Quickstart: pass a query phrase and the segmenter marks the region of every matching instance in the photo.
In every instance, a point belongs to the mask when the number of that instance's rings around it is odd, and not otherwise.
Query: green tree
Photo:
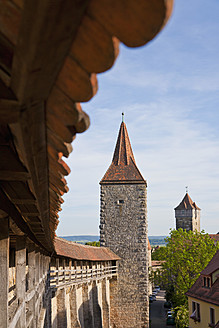
[[[176,313],[175,320],[177,328],[184,328],[189,327],[189,313],[187,305],[182,305],[180,306],[175,308]]]
[[[96,241],[92,242],[86,242],[85,245],[93,246],[100,247],[100,241]]]
[[[171,230],[170,236],[166,238],[167,245],[163,249],[163,256],[162,260],[166,260],[162,265],[162,271],[160,278],[164,286],[165,286],[168,297],[175,306],[186,305],[187,303],[187,298],[184,293],[192,286],[200,274],[200,273],[206,266],[219,248],[219,243],[215,246],[213,240],[203,230],[201,233],[189,231],[190,232],[181,229],[177,230]]]
[[[153,251],[152,252],[152,260],[163,260],[163,259],[165,255],[165,246],[162,246],[158,248]]]

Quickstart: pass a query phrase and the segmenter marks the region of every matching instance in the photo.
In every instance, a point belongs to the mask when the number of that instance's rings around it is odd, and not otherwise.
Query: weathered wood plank
[[[29,179],[30,179],[30,174],[27,172],[22,172],[6,171],[0,171],[0,180],[9,181],[25,181]]]
[[[26,236],[17,236],[16,239],[16,291],[19,304],[21,304],[25,301],[26,285]],[[26,328],[26,308],[24,305],[23,310],[20,314],[20,318],[19,319],[20,325],[22,325]]]
[[[23,236],[24,234],[24,232],[16,225],[12,219],[10,219],[9,224],[10,228],[16,236]]]
[[[50,155],[49,157],[49,163],[50,169],[54,170],[56,173],[56,171],[61,173],[64,177],[65,176],[69,175],[71,171],[67,164],[63,161],[61,163],[61,160],[57,161],[56,162],[53,158],[52,159]]]
[[[52,173],[50,173],[49,178],[50,183],[52,183],[54,185],[60,190],[65,193],[69,191],[69,188],[67,187],[67,183],[65,179],[63,178],[59,178]]]
[[[8,73],[6,74],[10,74],[11,70],[12,62],[14,47],[10,41],[0,32],[0,66]]]
[[[15,101],[17,100],[16,97],[12,91],[11,88],[8,87],[2,79],[0,79],[0,99],[11,100]]]
[[[37,201],[39,211],[41,220],[45,235],[45,247],[51,252],[53,248],[50,230],[48,223],[49,223],[49,210],[48,187],[49,183],[48,174],[47,147],[47,142],[45,120],[45,109],[43,103],[35,103],[35,104],[28,106],[26,110],[22,114],[20,118],[19,124],[13,124],[13,133],[19,142],[20,148],[27,167],[31,175],[32,186],[32,190]]]
[[[26,234],[27,234],[30,239],[35,243],[43,248],[42,244],[39,241],[32,232],[27,224],[24,220],[19,212],[12,202],[11,202],[2,190],[0,187],[0,208],[8,214],[22,231]]]
[[[37,1],[26,1],[24,6],[20,31],[14,57],[12,68],[12,77],[11,86],[20,102],[25,103],[30,99],[41,100],[47,99],[48,95],[66,56],[69,50],[75,36],[82,17],[87,5],[87,1],[56,0],[55,4],[52,0],[39,0]]]
[[[57,150],[57,152],[62,152],[63,154],[63,156],[68,157],[72,150],[72,147],[70,143],[66,143],[61,140],[56,134],[49,129],[47,129],[48,143],[50,143],[51,144],[53,148]]]
[[[13,198],[15,199],[11,199],[12,202],[17,205],[22,204],[31,204],[36,205],[36,200],[34,199],[29,199],[31,198],[26,199],[22,198],[21,199],[17,199]]]
[[[11,1],[1,0],[1,5],[0,3],[1,8],[0,13],[0,29],[2,34],[14,45],[16,45],[20,23],[21,16],[21,12]]]
[[[47,113],[47,127],[55,133],[62,141],[63,142],[71,143],[72,142],[74,138],[74,134],[70,132],[70,130],[55,116],[50,113]]]
[[[72,99],[63,92],[55,85],[54,85],[48,99],[47,104],[47,110],[51,112],[53,115],[57,116],[60,121],[66,126],[70,125],[70,126],[74,125],[76,128],[76,132],[84,132],[88,128],[90,123],[88,115],[83,111],[79,103],[75,103]],[[84,129],[85,130],[81,131],[78,127],[78,125],[82,126],[83,123]]]
[[[32,212],[26,211],[28,212],[21,211],[21,214],[24,216],[31,217],[32,216],[36,217],[34,216],[39,216],[39,212],[35,211],[37,212]]]
[[[10,172],[14,173],[16,176],[16,173],[28,176],[28,172],[24,165],[22,164],[17,155],[12,149],[10,146],[4,145],[0,145],[1,160],[0,163],[0,171],[2,171],[7,177],[7,174],[10,174]]]
[[[0,288],[0,320],[1,326],[7,328],[8,326],[8,291],[9,261],[9,219],[7,218],[0,218],[0,227],[1,225],[0,234],[0,275],[1,279]]]
[[[10,123],[17,122],[19,118],[20,111],[20,107],[17,101],[16,100],[0,99],[0,123]]]
[[[109,33],[98,21],[87,15],[84,15],[82,22],[80,25],[77,35],[72,45],[70,53],[80,64],[86,71],[90,72],[100,73],[105,71],[111,68],[119,53],[119,40],[111,35]]]
[[[166,23],[171,14],[173,5],[173,0],[141,0],[137,1],[129,0],[102,0],[101,2],[98,0],[94,0],[89,3],[87,14],[95,19],[108,30],[111,35],[115,35],[123,43],[130,47],[135,47],[143,45],[153,39]]]
[[[90,100],[96,93],[98,89],[98,85],[96,75],[95,73],[90,74],[77,63],[74,59],[69,56],[67,56],[65,60],[64,64],[60,72],[56,81],[56,85],[69,97],[76,102],[86,102]]]

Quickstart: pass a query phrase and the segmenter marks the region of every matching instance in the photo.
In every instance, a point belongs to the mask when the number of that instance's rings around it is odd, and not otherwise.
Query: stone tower
[[[190,231],[195,231],[196,229],[199,233],[200,231],[200,213],[201,209],[197,206],[195,202],[194,203],[187,192],[180,204],[175,208],[176,227],[177,231],[180,228],[184,229],[187,231],[192,230]]]
[[[111,299],[111,327],[116,328],[149,328],[148,280],[148,255],[147,232],[147,205],[146,182],[140,172],[136,164],[129,139],[125,123],[123,121],[121,124],[112,162],[100,183],[101,187],[100,234],[100,241],[102,246],[108,247],[120,257],[118,272],[118,279],[115,283],[115,288],[110,292],[115,295]]]

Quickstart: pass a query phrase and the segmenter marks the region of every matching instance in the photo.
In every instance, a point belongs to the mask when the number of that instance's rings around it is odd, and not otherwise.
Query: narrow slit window
[[[215,324],[215,312],[214,308],[210,308],[210,324]]]

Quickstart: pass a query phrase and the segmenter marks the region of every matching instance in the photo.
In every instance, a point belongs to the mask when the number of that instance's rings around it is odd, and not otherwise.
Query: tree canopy
[[[156,283],[164,284],[167,294],[167,299],[171,301],[176,306],[187,304],[187,300],[185,293],[194,283],[200,274],[200,273],[206,266],[219,248],[219,244],[215,245],[213,240],[203,230],[201,233],[197,232],[187,231],[180,229],[178,230],[171,230],[170,236],[165,239],[167,243],[157,255],[157,259],[160,260],[165,261],[162,265],[162,272],[154,277]]]
[[[93,246],[98,247],[100,247],[100,241],[94,241],[92,242],[86,242],[85,245]]]
[[[152,260],[161,260],[162,258],[162,261],[165,256],[165,246],[162,246],[158,248],[153,251],[152,252]]]

